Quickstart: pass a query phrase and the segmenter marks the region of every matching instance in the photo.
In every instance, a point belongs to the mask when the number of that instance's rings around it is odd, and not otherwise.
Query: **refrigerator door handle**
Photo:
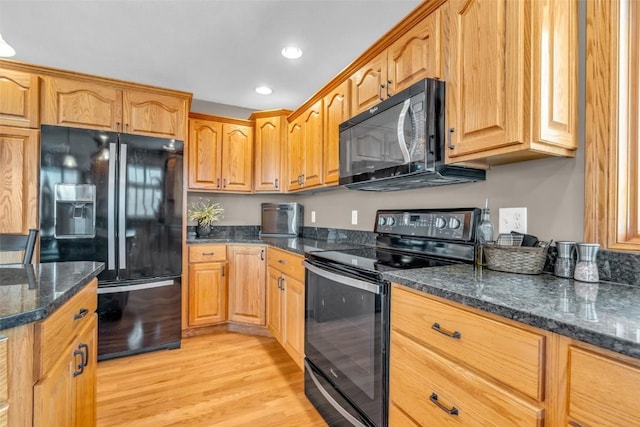
[[[115,216],[108,213],[115,211],[115,196],[116,174],[116,159],[117,155],[116,150],[116,143],[110,143],[109,146],[108,181],[108,197],[107,204],[108,202],[107,226],[108,228],[107,233],[108,245],[107,270],[115,270]]]
[[[127,144],[121,143],[120,147],[119,182],[118,226],[119,226],[118,234],[119,244],[119,269],[127,269],[126,248],[126,220],[125,222],[126,211],[125,207],[126,201],[126,188],[127,166]]]

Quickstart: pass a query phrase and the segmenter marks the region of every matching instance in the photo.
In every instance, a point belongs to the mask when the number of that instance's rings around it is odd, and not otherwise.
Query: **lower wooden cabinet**
[[[267,325],[272,333],[298,365],[302,368],[304,356],[304,269],[302,265],[303,257],[275,248],[269,248],[268,255],[267,312]]]
[[[189,245],[188,314],[188,323],[190,327],[213,325],[227,320],[227,278],[226,245],[222,244]]]
[[[568,424],[574,426],[640,426],[640,414],[637,409],[637,401],[640,394],[640,362],[636,360],[625,360],[621,357],[610,357],[603,352],[583,348],[578,344],[570,344],[566,350],[568,354],[567,363],[568,367],[567,378]]]
[[[394,285],[391,294],[390,397],[392,416],[398,420],[409,417],[416,425],[494,426],[540,426],[544,424],[546,404],[543,385],[545,381],[545,336],[519,327],[514,324],[457,307],[442,300]]]
[[[6,427],[8,422],[8,350],[8,338],[0,335],[0,427]]]
[[[261,326],[266,326],[266,314],[265,310],[266,302],[265,292],[266,288],[266,247],[259,245],[238,245],[232,244],[227,246],[227,254],[229,262],[229,321]]]

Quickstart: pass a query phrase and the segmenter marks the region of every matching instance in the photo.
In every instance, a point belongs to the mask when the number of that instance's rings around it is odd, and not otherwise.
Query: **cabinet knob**
[[[220,178],[217,178],[216,181],[216,188],[218,188],[219,190],[220,186]]]
[[[278,181],[279,181],[277,177],[274,181],[274,185],[275,189],[278,189]]]
[[[73,317],[74,320],[78,320],[84,318],[89,312],[89,310],[85,308],[81,308],[78,312],[79,313],[75,313]]]

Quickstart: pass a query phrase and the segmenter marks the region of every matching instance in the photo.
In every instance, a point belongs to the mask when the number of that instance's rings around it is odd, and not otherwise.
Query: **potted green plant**
[[[216,222],[223,218],[224,209],[222,207],[219,203],[215,203],[208,199],[200,199],[197,201],[192,202],[188,210],[188,219],[197,222],[196,230],[197,236],[206,236],[210,234],[212,225]]]

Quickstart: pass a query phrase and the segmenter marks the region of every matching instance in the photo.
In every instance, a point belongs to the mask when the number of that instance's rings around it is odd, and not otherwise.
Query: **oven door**
[[[321,381],[314,381],[315,387],[322,387],[322,382],[331,384],[331,389],[324,391],[329,394],[336,391],[369,420],[361,424],[350,422],[355,425],[386,426],[388,366],[387,360],[389,311],[388,304],[388,284],[363,279],[355,272],[307,259],[304,264],[306,269],[305,316],[305,354],[308,363],[315,368],[304,375],[322,375]],[[340,398],[331,399],[321,392],[338,413],[342,411],[334,405]],[[310,399],[318,408],[318,403],[307,393]]]

